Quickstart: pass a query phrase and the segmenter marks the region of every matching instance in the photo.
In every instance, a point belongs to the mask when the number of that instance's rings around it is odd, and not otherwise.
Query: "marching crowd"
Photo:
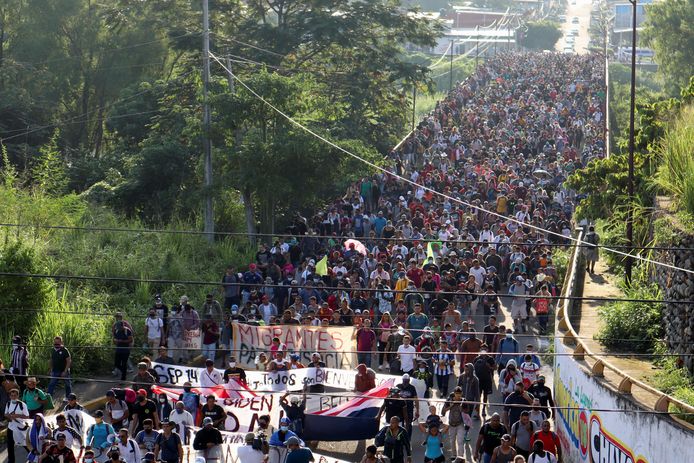
[[[351,186],[347,194],[310,219],[297,215],[287,235],[259,248],[254,261],[241,270],[229,265],[221,280],[219,303],[211,292],[197,310],[185,295],[170,309],[158,295],[144,320],[144,344],[158,363],[184,364],[202,353],[212,384],[246,378],[231,350],[234,323],[264,325],[353,326],[358,362],[356,392],[372,389],[375,369],[402,376],[402,382],[391,390],[378,415],[387,421],[361,461],[365,463],[411,461],[413,427],[424,434],[425,462],[442,462],[463,453],[468,441],[476,460],[486,463],[561,461],[561,448],[551,426],[553,395],[539,371],[541,362],[535,345],[520,346],[516,334],[545,334],[561,276],[553,260],[570,237],[575,195],[562,186],[567,176],[604,152],[603,87],[602,64],[593,55],[503,54],[491,58],[446,96],[391,155],[393,171],[366,177]],[[105,409],[96,411],[80,461],[147,461],[182,462],[186,426],[201,425],[192,446],[202,452],[221,444],[225,418],[214,396],[196,398],[188,384],[175,404],[151,391],[158,378],[146,356],[137,366],[132,388],[108,391]],[[77,461],[69,447],[75,435],[64,428],[47,429],[42,412],[50,409],[57,380],[64,380],[67,400],[63,414],[78,406],[70,388],[70,353],[56,336],[47,393],[37,389],[36,378],[28,377],[28,354],[21,338],[13,348],[12,363],[3,380],[3,411],[11,431],[21,417],[34,419],[26,441],[32,461]],[[300,463],[314,458],[301,439],[301,421],[305,400],[295,397],[282,403],[287,415],[275,430],[268,416],[263,416],[258,428],[272,445],[290,447],[287,463]],[[256,360],[257,368],[271,371],[325,366],[318,352],[306,363],[276,340]],[[136,329],[119,313],[112,327],[115,374],[127,380]],[[266,442],[249,432],[242,462],[262,461]],[[497,389],[505,401],[502,415],[489,411],[489,396]],[[419,419],[420,401],[438,396],[444,407],[431,407],[429,415]],[[201,349],[184,348],[185,335],[200,330]],[[510,319],[503,322],[502,297],[510,301]],[[412,378],[427,385],[422,397],[411,384]],[[469,435],[474,420],[482,424],[478,436]],[[14,462],[14,442],[9,438],[9,463]],[[213,367],[219,360],[227,369],[222,376]]]

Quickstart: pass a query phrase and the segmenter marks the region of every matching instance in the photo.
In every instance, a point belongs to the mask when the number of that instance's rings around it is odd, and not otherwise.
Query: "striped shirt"
[[[449,375],[453,373],[453,366],[451,363],[454,359],[454,354],[449,350],[445,351],[438,351],[434,353],[432,357],[434,364],[434,373],[437,375]]]
[[[11,361],[11,373],[16,375],[20,375],[22,376],[27,374],[28,360],[28,351],[23,347],[13,347]]]

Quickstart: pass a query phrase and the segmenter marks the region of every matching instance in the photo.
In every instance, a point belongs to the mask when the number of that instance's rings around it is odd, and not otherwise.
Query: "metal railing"
[[[677,423],[687,429],[694,431],[694,425],[677,417],[677,413],[694,413],[694,407],[679,400],[625,373],[618,367],[607,361],[603,354],[592,352],[581,338],[573,326],[570,318],[575,312],[575,305],[582,302],[572,299],[565,299],[563,304],[558,307],[556,315],[557,333],[561,335],[563,344],[569,349],[573,349],[573,358],[588,370],[591,376],[597,380],[604,386],[614,390],[622,395],[630,396],[637,405],[644,409],[665,413]],[[565,294],[572,295],[582,294],[583,278],[579,278],[584,273],[583,258],[579,247],[575,247],[571,259],[569,270],[565,278],[564,287]],[[646,392],[646,396],[652,396],[652,400],[644,401],[642,396],[638,398],[634,396],[635,389]],[[605,377],[605,369],[615,374],[616,388]],[[584,230],[580,228],[579,239],[584,240]],[[671,406],[680,410],[670,410]]]

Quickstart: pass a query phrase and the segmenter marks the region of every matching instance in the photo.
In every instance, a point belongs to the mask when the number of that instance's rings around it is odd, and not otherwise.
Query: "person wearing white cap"
[[[520,275],[515,278],[514,283],[509,288],[509,295],[513,296],[511,307],[511,316],[513,320],[515,333],[518,334],[521,329],[525,332],[527,331],[526,324],[528,316],[526,301],[526,296],[528,293],[528,289],[525,283],[525,279]]]
[[[213,426],[213,420],[209,417],[205,417],[202,423],[203,427],[197,432],[193,443],[193,448],[202,453],[206,460],[214,460],[215,458],[219,459],[221,445],[223,441],[220,431]]]
[[[406,401],[407,415],[408,419],[403,424],[411,436],[412,430],[412,420],[417,420],[419,417],[419,402],[416,388],[411,383],[410,375],[406,373],[402,377],[402,383],[395,386],[400,390],[400,398]]]

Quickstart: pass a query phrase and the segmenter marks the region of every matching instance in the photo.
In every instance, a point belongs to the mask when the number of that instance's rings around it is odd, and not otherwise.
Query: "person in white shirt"
[[[214,361],[208,358],[205,363],[206,367],[202,372],[200,376],[200,386],[203,388],[212,388],[223,383],[222,374],[214,368]]]
[[[401,365],[401,371],[404,373],[409,373],[413,371],[415,366],[414,362],[416,355],[416,351],[415,347],[411,345],[412,336],[406,335],[403,339],[403,344],[398,347],[397,353],[399,357]]]
[[[8,422],[7,444],[8,462],[15,463],[15,445],[24,445],[26,436],[26,432],[29,428],[28,424],[22,420],[29,420],[29,414],[27,405],[23,402],[19,400],[19,389],[11,389],[9,393],[10,399],[5,406],[4,415]]]
[[[148,318],[145,321],[145,332],[147,339],[148,346],[152,349],[152,355],[154,355],[161,344],[161,340],[163,336],[163,323],[162,319],[158,317],[155,309],[150,309]]]
[[[477,284],[481,287],[483,286],[485,277],[487,272],[485,268],[481,266],[478,259],[473,259],[473,266],[469,269],[469,274],[474,276]]]
[[[185,404],[181,401],[177,401],[175,408],[171,413],[169,417],[169,421],[175,424],[174,430],[182,439],[185,445],[188,445],[189,437],[189,431],[188,427],[194,426],[194,420],[192,414],[185,409]]]
[[[116,451],[120,454],[121,459],[126,463],[141,463],[141,454],[140,449],[135,440],[129,437],[129,432],[126,428],[122,428],[118,433],[118,438],[109,454]]]
[[[253,448],[253,443],[256,437],[254,433],[250,432],[245,435],[245,445],[237,447],[237,456],[239,460],[244,463],[262,463],[266,460],[262,451],[262,450]]]

